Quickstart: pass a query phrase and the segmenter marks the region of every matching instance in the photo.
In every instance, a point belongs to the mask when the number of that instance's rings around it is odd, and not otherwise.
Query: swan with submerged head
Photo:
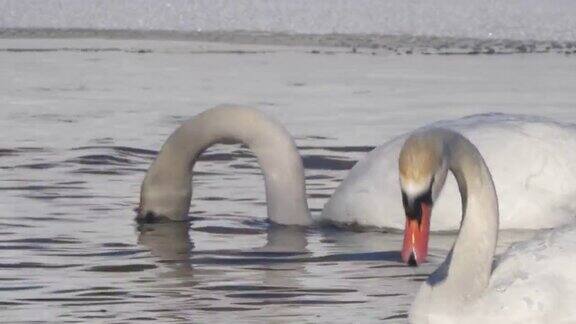
[[[302,160],[293,139],[282,125],[255,109],[236,106],[219,106],[203,112],[188,120],[172,133],[162,147],[156,159],[150,167],[142,184],[138,218],[146,220],[162,217],[174,220],[183,220],[187,218],[192,195],[192,178],[194,164],[205,149],[216,143],[243,143],[254,153],[262,170],[265,181],[268,217],[273,222],[286,225],[308,225],[312,223],[309,213],[305,192],[304,171]]]
[[[312,223],[305,196],[304,172],[301,158],[289,133],[277,122],[255,109],[235,106],[221,106],[206,111],[187,121],[169,137],[148,172],[142,185],[138,218],[145,219],[163,216],[177,221],[187,217],[192,193],[192,169],[198,156],[213,143],[245,143],[256,156],[265,178],[268,216],[271,221],[281,224],[308,225]],[[569,162],[576,159],[576,154],[564,148],[576,146],[576,127],[536,117],[500,114],[485,114],[436,123],[431,126],[457,130],[480,144],[498,183],[498,192],[502,198],[500,208],[506,215],[499,221],[502,228],[548,228],[572,221],[576,206],[571,192],[576,192],[576,172]],[[338,223],[401,229],[404,224],[400,215],[403,207],[397,198],[401,194],[397,184],[398,174],[397,163],[401,146],[408,135],[402,135],[376,148],[354,166],[329,200],[317,220]],[[459,204],[456,197],[457,189],[453,179],[449,177],[442,198],[435,202],[436,220],[431,226],[431,230],[458,230]],[[510,160],[523,160],[520,165],[511,166]],[[552,210],[545,218],[541,214]]]
[[[576,227],[563,228],[546,233],[543,237],[514,245],[499,261],[497,267],[493,270],[494,255],[498,238],[499,218],[498,200],[491,174],[483,158],[476,147],[462,135],[450,130],[434,128],[413,133],[405,142],[399,155],[399,173],[402,198],[406,219],[403,246],[401,254],[403,261],[415,267],[426,260],[432,209],[444,185],[447,173],[451,171],[457,182],[462,204],[462,214],[460,230],[453,246],[445,260],[421,287],[410,310],[409,318],[412,323],[484,323],[488,319],[498,323],[543,323],[551,321],[557,323],[568,323],[576,320],[576,311],[573,306],[576,301],[576,278],[572,270],[576,265]]]

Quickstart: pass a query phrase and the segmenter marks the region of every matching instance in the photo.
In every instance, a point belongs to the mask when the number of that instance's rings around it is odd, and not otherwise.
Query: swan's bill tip
[[[405,263],[411,266],[416,266],[426,261],[428,250],[428,246],[430,227],[431,206],[425,203],[420,203],[421,211],[418,217],[410,217],[414,215],[407,215],[405,228],[403,244],[401,253],[402,259]]]
[[[412,252],[409,257],[408,261],[406,262],[407,264],[408,265],[412,267],[417,267],[418,265],[418,261],[417,263],[416,257],[414,252]]]

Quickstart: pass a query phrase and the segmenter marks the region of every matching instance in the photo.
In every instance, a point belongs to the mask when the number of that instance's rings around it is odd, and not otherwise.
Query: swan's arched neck
[[[435,168],[447,168],[455,175],[461,195],[463,212],[460,230],[452,249],[444,262],[428,279],[420,290],[412,307],[411,318],[415,323],[427,322],[428,315],[437,312],[444,313],[461,311],[461,307],[480,296],[488,285],[491,273],[493,258],[497,241],[498,225],[498,205],[496,193],[490,172],[476,147],[459,133],[443,129],[428,129],[411,136],[416,139],[407,140],[405,147],[411,143],[426,144],[419,148],[420,152],[429,150],[431,156],[441,156],[441,165]]]
[[[447,275],[443,286],[451,291],[452,296],[466,302],[477,298],[488,285],[497,241],[499,212],[496,192],[490,172],[477,148],[459,133],[450,132],[446,137],[445,148],[448,158],[448,167],[456,178],[462,199],[462,219],[460,231],[448,258],[444,262],[443,267],[448,267]]]
[[[294,142],[289,133],[279,124],[255,109],[227,106],[221,106],[206,111],[185,122],[166,141],[156,159],[149,169],[142,184],[139,217],[162,216],[175,220],[181,220],[187,217],[192,195],[192,170],[199,155],[208,147],[217,143],[243,143],[254,153],[262,170],[265,180],[268,215],[269,219],[275,223],[291,225],[307,225],[311,223],[305,194],[304,171],[301,158]]]

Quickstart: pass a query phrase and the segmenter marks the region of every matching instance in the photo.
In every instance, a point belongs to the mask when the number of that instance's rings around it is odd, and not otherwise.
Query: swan
[[[137,219],[150,221],[159,218],[167,218],[171,220],[186,220],[192,196],[192,177],[194,164],[201,153],[210,146],[217,143],[243,143],[254,153],[261,168],[265,179],[268,218],[275,223],[285,225],[309,225],[313,222],[310,216],[305,194],[304,170],[302,160],[291,136],[281,124],[253,108],[228,105],[221,105],[203,112],[185,122],[172,133],[163,145],[158,155],[147,171],[141,187],[140,204],[137,210]]]
[[[411,265],[418,265],[426,260],[432,209],[440,195],[449,170],[454,175],[460,192],[462,208],[461,226],[454,244],[445,260],[421,287],[411,307],[409,318],[412,323],[483,323],[489,319],[504,323],[543,323],[549,320],[568,323],[576,320],[576,312],[573,306],[576,301],[576,277],[571,273],[576,265],[576,231],[574,227],[557,232],[553,231],[544,237],[512,247],[502,258],[492,276],[492,269],[499,228],[499,211],[497,194],[491,174],[482,156],[474,145],[462,135],[454,131],[440,128],[430,128],[413,134],[406,140],[399,155],[398,165],[402,202],[406,217],[403,245],[401,255],[403,261]],[[568,249],[561,249],[564,244]]]
[[[228,105],[210,109],[185,122],[168,139],[148,171],[142,184],[138,219],[151,219],[162,216],[175,220],[183,220],[188,213],[192,192],[191,182],[194,163],[203,150],[215,143],[241,142],[247,145],[256,156],[265,178],[268,216],[272,222],[290,225],[309,225],[313,223],[305,196],[304,172],[301,159],[292,138],[282,125],[254,108]],[[499,114],[482,114],[454,120],[438,122],[426,127],[440,127],[456,130],[479,144],[496,179],[502,214],[500,229],[530,229],[549,228],[572,222],[576,213],[576,200],[571,199],[576,192],[576,171],[570,162],[576,159],[576,152],[564,148],[576,146],[576,127],[539,117]],[[398,176],[396,165],[401,146],[409,134],[404,134],[376,148],[364,159],[356,164],[326,204],[321,214],[315,217],[313,221],[403,229],[402,205],[398,200],[400,193],[396,183]],[[435,203],[436,217],[430,230],[457,230],[459,225],[459,206],[455,181],[449,176],[444,190],[446,194]],[[522,161],[512,165],[509,161]]]
[[[576,125],[561,123],[543,117],[490,113],[470,116],[458,119],[437,122],[420,129],[443,128],[459,132],[475,143],[482,152],[495,180],[497,194],[500,198],[500,229],[533,229],[552,228],[573,222],[576,214],[576,171],[572,164],[576,159],[576,151],[569,149],[576,146]],[[398,174],[397,163],[401,147],[410,133],[397,137],[377,147],[353,167],[326,204],[319,219],[336,223],[354,223],[361,226],[370,226],[402,230],[404,225],[402,203],[398,199],[401,194],[397,184]],[[455,231],[459,228],[461,211],[456,180],[449,174],[444,190],[445,194],[435,203],[435,220],[431,225],[431,231]]]

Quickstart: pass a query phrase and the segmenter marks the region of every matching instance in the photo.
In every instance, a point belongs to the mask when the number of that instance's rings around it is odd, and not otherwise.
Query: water
[[[342,229],[328,226],[307,228],[278,227],[267,224],[263,182],[255,158],[240,145],[212,147],[197,165],[194,181],[195,190],[190,223],[137,224],[134,220],[140,184],[162,141],[186,118],[224,101],[256,106],[283,122],[294,135],[305,162],[309,199],[313,214],[318,213],[347,170],[374,146],[401,133],[436,120],[489,111],[542,114],[567,121],[575,121],[576,63],[572,57],[560,55],[527,55],[488,57],[371,56],[340,51],[312,54],[309,49],[174,42],[103,40],[0,40],[0,48],[0,254],[0,308],[3,322],[142,322],[149,319],[164,322],[318,322],[375,321],[405,322],[406,312],[422,280],[442,261],[454,237],[450,235],[433,235],[430,262],[421,268],[408,268],[399,263],[400,234],[368,229]],[[529,233],[506,233],[500,239],[500,250]]]
[[[241,148],[216,148],[206,155],[195,184],[201,193],[196,197],[192,223],[135,224],[133,210],[139,179],[155,153],[143,149],[102,145],[93,147],[77,147],[70,150],[72,157],[60,162],[41,162],[7,167],[12,177],[3,181],[2,190],[8,194],[15,211],[2,217],[2,306],[4,319],[30,321],[47,319],[60,322],[102,319],[119,322],[158,319],[167,322],[185,319],[198,321],[242,319],[265,321],[323,321],[350,316],[361,317],[370,312],[369,318],[403,317],[412,292],[430,267],[411,269],[401,265],[397,250],[402,237],[374,232],[347,232],[333,228],[310,228],[271,226],[263,220],[265,201],[253,190],[252,185],[262,186],[254,158]],[[321,154],[310,154],[306,160],[309,167],[318,169],[316,176],[311,176],[310,196],[315,200],[326,200],[326,190],[335,184],[336,175],[344,173],[343,167]],[[4,153],[3,160],[30,159],[43,154],[47,160],[59,157],[48,149],[15,149]],[[133,182],[125,194],[108,193],[110,186],[121,186],[120,182]],[[25,170],[50,174],[44,179],[29,179]],[[379,310],[385,298],[391,299],[390,308]],[[406,282],[397,288],[397,280]]]

